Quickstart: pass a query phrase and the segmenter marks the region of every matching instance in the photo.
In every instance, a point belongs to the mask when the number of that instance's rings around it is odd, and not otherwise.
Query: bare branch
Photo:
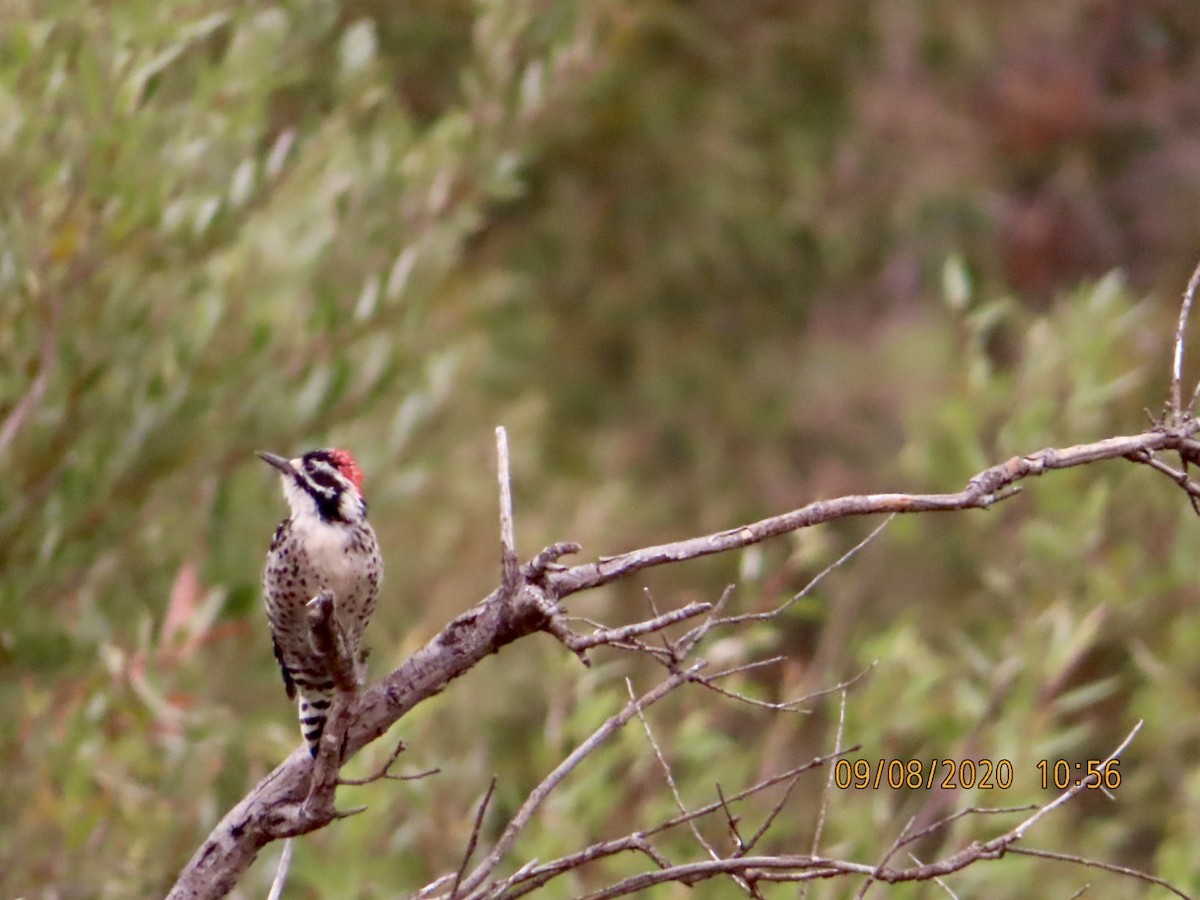
[[[334,696],[325,727],[318,745],[318,752],[313,765],[310,787],[300,812],[302,818],[312,820],[333,820],[340,817],[334,806],[334,799],[339,780],[340,767],[345,756],[344,752],[347,734],[352,718],[351,712],[357,691],[347,692],[339,689]]]
[[[817,820],[811,845],[811,853],[815,856],[818,852],[828,812],[829,799],[834,786],[835,771],[831,766],[821,796],[821,800],[818,810]],[[834,742],[834,753],[840,753],[844,736],[846,707],[847,703],[848,687],[843,687],[841,691],[839,710],[838,724]],[[807,886],[801,893],[802,898],[807,896]],[[854,679],[865,674],[866,670]]]
[[[734,815],[725,797],[719,781],[715,786],[721,810],[724,813],[728,830],[734,841],[735,847],[739,855],[748,848],[740,833],[739,824],[740,818]]]
[[[1184,293],[1175,336],[1170,385],[1171,423],[1181,422],[1184,411],[1181,405],[1182,364],[1185,342],[1185,334],[1190,311],[1197,289],[1200,284],[1200,264],[1198,264],[1192,274]],[[1195,392],[1200,393],[1200,384],[1198,384]],[[1194,404],[1196,395],[1194,392],[1192,401]]]
[[[803,589],[773,609],[762,613],[749,613],[725,618],[719,623],[723,626],[737,624],[747,621],[766,621],[780,616],[795,603],[809,595],[830,573],[844,565],[872,542],[895,518],[896,513],[892,513],[865,537],[822,570],[807,583]]]
[[[288,838],[284,841],[282,851],[274,878],[266,900],[280,900],[289,870],[294,848],[294,838]]]
[[[566,647],[571,650],[583,665],[587,667],[591,667],[591,662],[586,653],[586,648],[595,644],[588,644],[585,638],[571,630],[565,619],[560,613],[558,607],[547,600],[540,608],[545,618],[544,629],[555,637]]]
[[[464,853],[463,858],[455,875],[450,895],[451,900],[455,900],[459,895],[459,890],[463,876],[476,848],[485,813],[493,796],[497,782],[497,776],[493,775],[488,788],[478,808],[469,841]]]
[[[659,868],[666,869],[673,865],[649,845],[648,838],[726,808],[733,803],[757,794],[775,785],[792,779],[798,774],[821,766],[842,755],[860,750],[861,745],[854,745],[837,754],[822,756],[765,779],[735,794],[673,818],[650,829],[600,843],[548,863],[527,867],[500,883],[476,892],[475,897],[511,900],[535,890],[559,875],[598,859],[628,851],[639,851],[650,857]],[[429,894],[427,889],[421,892],[421,897]]]
[[[721,622],[721,614],[728,603],[733,591],[733,585],[727,585],[719,599],[703,622],[685,634],[677,640],[668,645],[668,649],[674,661],[678,661],[687,658],[698,644],[707,636],[709,632]]]
[[[1118,747],[1108,755],[1098,768],[1053,801],[1040,809],[1013,829],[1011,833],[1014,841],[1022,838],[1027,830],[1059,806],[1065,803],[1082,791],[1093,787],[1100,782],[1102,771],[1107,764],[1121,755],[1143,726],[1145,720],[1139,720]]]
[[[673,624],[710,612],[713,608],[713,604],[704,602],[694,602],[650,620],[615,628],[600,627],[590,635],[579,635],[568,631],[569,637],[563,640],[571,650],[579,651],[601,645],[610,645],[626,642],[637,636],[661,631]]]
[[[807,881],[843,875],[860,874],[874,880],[889,883],[932,880],[961,870],[980,861],[1003,858],[1034,824],[1084,790],[1099,773],[1094,773],[1080,785],[1068,790],[1011,830],[986,842],[975,841],[965,848],[938,861],[901,869],[887,865],[885,860],[875,866],[813,855],[801,856],[732,857],[688,863],[631,876],[586,896],[583,900],[607,900],[640,892],[656,885],[671,882],[688,885],[720,875],[737,874],[749,881]],[[1106,763],[1118,757],[1143,725],[1140,721],[1122,742],[1106,759]],[[887,856],[907,842],[906,828]],[[1118,866],[1110,871],[1121,871]]]
[[[1073,855],[1026,847],[1012,847],[1009,852],[1015,854],[1061,861],[1132,877],[1163,888],[1184,900],[1194,900],[1193,896],[1183,892],[1164,879],[1136,869]]]
[[[798,773],[788,781],[784,791],[763,822],[746,844],[746,852],[752,850],[765,835],[783,809],[802,773]],[[738,856],[744,855],[739,852]]]
[[[558,558],[579,548],[570,542],[550,546],[519,571],[515,590],[500,588],[449,623],[441,632],[383,680],[342,705],[348,722],[335,756],[339,764],[382,735],[414,706],[438,693],[486,657],[526,635],[546,630],[570,633],[558,612],[558,603],[571,594],[616,581],[647,568],[746,547],[795,530],[849,516],[985,508],[1010,495],[1015,482],[1058,469],[1159,451],[1190,451],[1200,424],[1190,418],[1177,424],[1063,449],[1047,449],[1013,459],[978,473],[961,492],[946,494],[890,494],[858,495],[814,502],[791,512],[710,535],[641,549],[567,568],[557,565]],[[317,829],[333,821],[332,791],[336,786],[336,765],[328,782],[330,803],[300,812],[313,784],[313,766],[306,750],[298,748],[228,812],[193,855],[171,892],[171,898],[211,898],[227,894],[266,843]],[[716,625],[728,592],[700,625],[669,646],[680,660]],[[332,716],[326,732],[331,742],[337,733]]]
[[[1024,806],[1014,807],[977,807],[971,806],[941,818],[918,830],[905,834],[899,842],[898,846],[903,847],[917,842],[960,819],[973,815],[998,815],[1028,812],[1038,809],[1037,805],[1029,804]]]
[[[508,441],[506,430],[502,425],[495,429],[497,453],[497,474],[499,491],[502,583],[507,589],[514,590],[518,583],[518,560],[515,549],[515,533],[512,503]]]
[[[887,494],[857,495],[811,503],[794,511],[709,535],[632,551],[567,569],[550,576],[555,594],[560,597],[606,584],[647,568],[739,549],[800,529],[846,517],[892,513],[901,514],[987,508],[1011,496],[1016,482],[1051,471],[1126,457],[1139,452],[1178,449],[1183,441],[1200,430],[1200,423],[1191,420],[1135,435],[1118,436],[1062,449],[1050,448],[1014,458],[976,474],[960,492],[943,494]]]
[[[909,818],[876,867],[876,871],[882,871],[891,859],[905,843],[906,836],[913,825],[916,817]],[[856,900],[862,900],[875,882],[875,873],[873,872],[863,883],[855,896]]]
[[[686,816],[689,811],[684,803],[674,778],[673,773],[655,737],[643,712],[639,709],[636,714],[642,725],[648,741],[663,772],[665,779],[680,813]],[[695,824],[695,819],[688,819],[687,823],[690,831],[697,842],[713,860],[720,857],[701,834]],[[633,690],[632,682],[627,677],[626,684],[631,702],[636,702],[636,696]]]
[[[439,767],[408,775],[391,775],[390,770],[400,756],[407,748],[405,742],[401,740],[397,744],[382,767],[378,768],[373,774],[357,779],[351,779],[339,778],[338,784],[345,786],[364,786],[380,780],[398,780],[403,781],[416,780],[440,773]]]
[[[529,863],[504,881],[480,890],[473,896],[493,900],[513,900],[532,892],[559,875],[585,865],[590,862],[621,853],[635,851],[644,854],[657,866],[664,869],[670,868],[673,864],[652,846],[643,833],[638,832],[618,839],[597,843],[581,851],[548,864]],[[417,896],[424,897],[429,895],[427,888]]]
[[[470,892],[480,885],[495,869],[511,848],[518,835],[548,796],[577,765],[642,710],[657,702],[687,681],[690,674],[700,670],[703,664],[698,663],[688,669],[677,673],[666,679],[652,690],[627,704],[620,712],[610,718],[564,760],[531,792],[512,818],[490,853],[476,868],[462,885],[463,891]]]
[[[335,614],[335,597],[330,591],[323,591],[308,603],[307,615],[310,628],[313,647],[330,673],[338,690],[349,693],[355,691],[358,685],[356,662],[352,657],[347,639]]]
[[[861,750],[861,745],[857,744],[839,751],[814,758],[807,762],[762,780],[750,787],[727,798],[726,803],[736,802],[759,793],[777,784],[789,781],[797,775],[822,766],[831,761],[847,754]],[[685,816],[676,817],[644,832],[648,837],[670,829],[691,819],[709,815],[722,808],[722,803],[718,801],[696,809]]]
[[[1148,452],[1140,454],[1134,454],[1129,457],[1131,461],[1146,465],[1165,475],[1189,494],[1193,498],[1200,498],[1200,484],[1189,478],[1185,471],[1173,467]]]
[[[776,702],[763,701],[721,686],[715,683],[718,679],[734,674],[778,662],[785,657],[776,657],[754,662],[710,675],[698,676],[692,680],[705,687],[731,699],[756,707],[779,712],[809,712],[803,708],[812,701],[826,695],[844,690],[865,676],[874,667],[874,663],[860,673],[845,681],[827,688],[823,688],[786,701]],[[726,624],[730,619],[722,619],[718,624]]]
[[[338,775],[344,756],[346,736],[352,718],[351,712],[358,690],[357,664],[350,651],[350,645],[337,616],[335,597],[328,591],[324,591],[309,602],[307,611],[312,647],[321,658],[323,669],[331,673],[336,690],[314,762],[310,788],[301,810],[302,816],[309,819],[330,820],[341,817],[334,808],[334,797],[339,780]]]

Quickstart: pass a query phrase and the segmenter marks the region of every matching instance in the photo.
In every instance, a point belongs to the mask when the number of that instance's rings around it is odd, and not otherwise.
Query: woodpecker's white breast
[[[298,545],[303,548],[311,570],[326,583],[322,586],[334,591],[335,597],[343,598],[356,589],[358,581],[361,576],[355,555],[348,552],[354,533],[343,524],[329,523],[314,515],[305,515],[294,518],[293,526]]]

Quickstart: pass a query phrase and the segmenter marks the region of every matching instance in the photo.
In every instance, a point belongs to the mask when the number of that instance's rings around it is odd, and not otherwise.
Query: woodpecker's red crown
[[[354,455],[348,450],[334,448],[326,451],[330,460],[346,478],[356,486],[361,494],[363,489],[363,473]]]

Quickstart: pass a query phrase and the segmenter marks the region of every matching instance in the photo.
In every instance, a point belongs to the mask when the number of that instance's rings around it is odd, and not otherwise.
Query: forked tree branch
[[[559,611],[561,602],[572,594],[606,585],[652,567],[740,549],[801,529],[852,516],[984,509],[1019,492],[1021,481],[1053,471],[1113,459],[1125,459],[1152,467],[1184,490],[1200,513],[1200,487],[1186,475],[1188,461],[1200,460],[1200,444],[1193,439],[1200,428],[1189,409],[1183,409],[1181,382],[1187,321],[1200,278],[1199,265],[1185,290],[1175,339],[1166,416],[1149,431],[1059,449],[1049,448],[1013,458],[977,473],[960,492],[933,494],[868,494],[818,501],[786,513],[713,534],[635,550],[570,567],[559,564],[561,558],[580,549],[576,543],[559,543],[546,548],[524,567],[516,566],[507,441],[503,428],[497,431],[501,529],[501,585],[482,601],[450,622],[445,629],[381,682],[361,692],[341,691],[316,766],[301,746],[226,814],[183,870],[169,897],[179,899],[224,897],[266,844],[323,827],[341,816],[332,803],[339,767],[421,702],[437,694],[487,656],[521,638],[540,631],[550,632],[587,663],[586,649],[604,644],[650,650],[636,639],[692,617],[707,616],[706,622],[672,645],[667,662],[673,666],[689,654],[707,630],[720,622],[709,604],[696,604],[646,620],[609,628],[601,626],[588,636],[575,634]],[[835,874],[841,869],[814,856],[711,860],[677,868],[671,879],[687,883],[719,873],[732,874],[749,883],[804,866],[803,879]],[[478,890],[498,846],[455,890]],[[1185,465],[1175,470],[1155,454],[1176,451]],[[670,679],[701,680],[696,671],[675,668]],[[868,866],[863,873],[887,881],[891,872]],[[645,883],[658,883],[667,877],[660,873]],[[645,844],[636,834],[630,846]],[[597,898],[620,894],[603,891]]]
[[[896,883],[931,880],[960,871],[980,861],[998,859],[1013,851],[1032,827],[1083,791],[1099,782],[1105,764],[1121,756],[1143,725],[1140,721],[1103,762],[1100,768],[1007,831],[987,841],[977,841],[939,860],[900,867],[886,862],[895,850],[931,830],[927,829],[896,842],[882,862],[875,865],[813,854],[797,855],[751,856],[738,852],[723,857],[675,865],[658,865],[655,869],[633,875],[587,895],[582,900],[606,900],[635,895],[654,886],[669,883],[690,885],[719,876],[736,876],[751,885],[761,882],[803,882],[848,876],[865,876],[864,892],[871,882]],[[472,895],[475,900],[511,900],[544,883],[552,877],[577,867],[554,864],[526,869],[489,889]],[[1056,855],[1062,861],[1100,868],[1163,887],[1185,900],[1188,896],[1164,880],[1127,867],[1113,866],[1076,857]],[[646,838],[644,832],[588,848],[606,851],[615,846],[624,851],[636,849],[635,840]],[[932,827],[939,828],[970,813],[1010,814],[1024,809],[990,810],[971,809],[943,820]],[[722,795],[719,802],[708,807],[706,812],[727,811],[729,803]],[[1029,855],[1050,855],[1032,849]]]
[[[984,509],[1015,494],[1021,481],[1056,470],[1121,458],[1144,462],[1163,451],[1187,452],[1200,425],[1186,414],[1177,422],[1144,432],[1063,448],[1050,448],[1014,458],[977,473],[960,492],[937,494],[868,494],[814,502],[793,511],[709,535],[636,550],[565,568],[557,560],[579,545],[556,544],[519,569],[515,585],[501,585],[486,598],[450,622],[438,635],[380,682],[360,692],[350,710],[341,763],[378,738],[419,703],[439,693],[483,659],[519,639],[540,631],[563,631],[565,624],[555,612],[565,597],[620,580],[648,568],[743,548],[807,527],[852,516]],[[330,804],[317,811],[303,808],[312,782],[313,764],[305,748],[299,747],[223,817],[186,866],[169,896],[177,900],[225,896],[267,843],[324,827],[338,816]],[[659,630],[686,617],[709,613],[708,604],[697,605],[611,630],[610,634],[574,637],[575,649]],[[742,872],[754,866],[744,858],[727,864],[714,860],[681,874],[692,879],[720,872]]]

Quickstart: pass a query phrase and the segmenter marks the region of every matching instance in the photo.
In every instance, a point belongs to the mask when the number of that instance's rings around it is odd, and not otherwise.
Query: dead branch
[[[1054,860],[1078,865],[1087,868],[1091,868],[1131,877],[1161,887],[1184,900],[1194,900],[1191,896],[1183,892],[1164,879],[1133,868],[1058,852],[1018,846],[1010,848],[1009,852],[1013,854]]]
[[[511,819],[490,853],[461,884],[461,891],[471,892],[492,874],[511,848],[517,837],[544,801],[565,777],[598,746],[614,734],[643,709],[655,703],[688,681],[689,674],[700,669],[702,665],[698,664],[689,670],[676,673],[642,696],[632,700],[618,713],[610,718],[585,741],[581,744],[532,791]]]
[[[390,770],[400,756],[407,748],[405,741],[398,741],[384,764],[371,774],[360,778],[347,779],[339,777],[338,786],[364,786],[382,780],[391,780],[404,781],[417,780],[441,773],[438,767],[407,775],[393,775]]]
[[[1012,459],[976,474],[960,492],[940,494],[888,494],[856,495],[811,503],[794,511],[710,535],[632,551],[574,567],[547,577],[559,597],[604,585],[647,568],[739,549],[800,529],[848,517],[892,513],[940,512],[986,508],[1017,493],[1017,482],[1052,471],[1114,459],[1122,459],[1138,453],[1182,449],[1185,441],[1200,430],[1200,424],[1191,419],[1174,426],[1161,426],[1140,434],[1114,437],[1092,443],[1063,448],[1049,448]]]
[[[313,648],[322,659],[339,691],[351,693],[357,688],[356,662],[352,657],[345,634],[335,614],[335,599],[332,593],[324,591],[308,603],[307,616],[310,629]]]
[[[660,766],[677,808],[682,815],[686,816],[689,812],[679,791],[672,769],[655,737],[643,710],[638,708],[637,715],[649,743]],[[711,859],[719,858],[719,855],[705,839],[696,826],[694,819],[688,819],[687,824],[695,840]],[[627,677],[626,684],[631,702],[637,702],[631,681]]]
[[[486,885],[472,896],[473,900],[512,900],[536,890],[556,877],[593,861],[626,852],[639,852],[647,856],[661,869],[669,869],[673,865],[650,844],[649,838],[680,826],[727,809],[729,805],[760,793],[780,783],[789,783],[805,772],[818,768],[842,756],[859,751],[862,745],[854,745],[841,751],[824,755],[760,781],[748,788],[704,806],[676,816],[651,828],[615,839],[598,843],[548,863],[528,865],[503,881]],[[418,896],[424,897],[429,895],[426,888]]]
[[[515,530],[512,506],[509,452],[506,429],[501,426],[495,429],[497,450],[497,471],[500,505],[501,562],[502,584],[510,590],[516,588],[518,580],[518,559],[515,548]]]
[[[482,823],[497,784],[497,777],[493,775],[487,791],[478,808],[469,840],[459,867],[455,875],[450,895],[451,900],[457,900],[460,894],[460,886],[467,867],[477,846]]]
[[[380,682],[359,693],[346,709],[345,740],[335,757],[341,764],[379,737],[416,705],[435,695],[490,654],[523,637],[541,631],[555,632],[568,645],[589,639],[570,631],[559,611],[561,602],[572,594],[611,583],[648,568],[739,549],[807,527],[851,516],[984,509],[1016,493],[1020,481],[1052,471],[1109,460],[1139,458],[1162,451],[1187,452],[1200,425],[1188,415],[1182,421],[1160,425],[1146,432],[1063,448],[1051,448],[1011,459],[974,475],[962,491],[942,494],[884,494],[856,495],[814,502],[796,510],[714,534],[635,550],[567,568],[558,564],[560,557],[577,551],[579,545],[565,542],[547,547],[517,573],[515,585],[504,585],[449,623],[436,637]],[[332,792],[336,787],[336,765],[328,792],[330,800],[319,807],[319,815],[299,813],[312,785],[313,765],[304,748],[298,748],[224,816],[185,867],[169,897],[176,898],[211,898],[224,896],[267,843],[320,828],[334,820]],[[716,621],[711,619],[672,646],[685,656]],[[670,614],[634,628],[640,634],[663,628],[677,620]],[[730,867],[710,859],[706,872],[746,872],[745,859]],[[333,715],[327,730],[331,742],[337,733]],[[685,876],[692,879],[702,876],[699,870]]]
[[[283,848],[274,878],[266,900],[280,900],[289,870],[294,849],[294,838],[286,838],[283,844]]]
[[[911,838],[906,827],[881,862],[874,865],[816,855],[743,856],[735,854],[728,857],[691,862],[640,873],[585,896],[584,900],[604,900],[636,894],[656,885],[667,883],[690,885],[721,875],[739,876],[747,882],[803,882],[840,876],[863,875],[869,880],[892,884],[914,881],[926,881],[957,872],[982,861],[1000,859],[1023,838],[1028,830],[1087,788],[1100,774],[1092,773],[1084,781],[1064,792],[1013,828],[985,842],[976,841],[943,859],[902,868],[888,865],[887,860]],[[1140,721],[1106,759],[1105,763],[1119,757],[1132,741],[1142,726]],[[1098,868],[1161,883],[1144,873],[1102,864]],[[1090,861],[1063,856],[1064,861],[1086,864]],[[492,898],[519,896],[512,893],[483,895]],[[712,807],[723,810],[727,804],[723,800]],[[1162,883],[1179,896],[1187,896],[1175,888]],[[949,817],[944,823],[958,817]]]
[[[1185,412],[1181,404],[1181,392],[1182,370],[1185,342],[1186,330],[1192,304],[1197,290],[1200,285],[1200,264],[1198,264],[1191,275],[1183,296],[1175,335],[1170,384],[1170,406],[1169,413],[1174,423],[1180,421]],[[1200,382],[1192,394],[1189,409],[1194,405],[1200,392]]]

